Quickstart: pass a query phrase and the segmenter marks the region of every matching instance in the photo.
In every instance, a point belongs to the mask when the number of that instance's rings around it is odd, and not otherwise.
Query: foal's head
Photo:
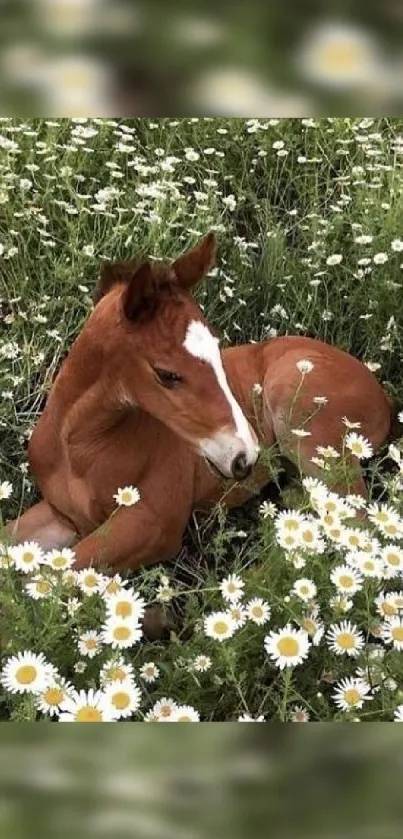
[[[110,329],[117,328],[120,391],[125,399],[157,418],[186,441],[217,468],[222,475],[237,479],[245,478],[258,458],[258,448],[256,436],[230,389],[222,363],[218,340],[211,332],[200,308],[191,295],[191,290],[213,266],[215,257],[215,239],[210,233],[192,250],[188,251],[171,264],[152,264],[148,261],[107,264],[103,268],[97,292],[97,301],[103,299],[96,310],[110,317]],[[117,307],[118,318],[111,316]]]

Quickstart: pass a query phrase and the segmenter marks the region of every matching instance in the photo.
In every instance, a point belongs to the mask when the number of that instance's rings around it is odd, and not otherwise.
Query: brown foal
[[[345,429],[342,418],[361,423],[361,430],[377,450],[388,436],[392,411],[387,397],[372,373],[354,357],[322,342],[302,337],[287,337],[221,350],[190,291],[214,265],[215,241],[212,233],[171,264],[125,262],[104,265],[98,287],[96,306],[57,375],[44,410],[29,442],[29,461],[43,499],[6,528],[16,541],[35,540],[45,549],[75,545],[77,569],[104,563],[115,571],[168,560],[180,549],[183,535],[192,510],[212,508],[224,495],[227,506],[241,504],[254,490],[238,483],[250,474],[255,490],[267,483],[271,474],[258,460],[259,446],[276,446],[306,474],[318,474],[312,460],[318,445],[330,445],[340,450]],[[119,487],[134,485],[140,490],[140,501],[132,507],[116,507],[113,497]],[[341,482],[337,490],[365,494],[365,484],[357,460],[352,483]],[[303,358],[314,364],[310,373],[302,376],[297,364]],[[310,436],[298,437],[289,432],[303,424]],[[261,386],[260,409],[257,413],[254,384]]]

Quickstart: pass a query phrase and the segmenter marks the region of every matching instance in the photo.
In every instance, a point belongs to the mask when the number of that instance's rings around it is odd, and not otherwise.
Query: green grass
[[[128,258],[140,253],[171,258],[210,229],[216,229],[219,245],[218,270],[208,277],[198,295],[210,322],[223,334],[223,345],[263,339],[276,334],[305,334],[331,342],[374,364],[387,389],[402,401],[403,254],[396,250],[403,230],[403,120],[308,119],[252,120],[203,119],[153,119],[74,121],[4,120],[0,123],[0,319],[0,480],[13,483],[13,497],[0,503],[4,521],[31,505],[37,495],[26,466],[26,440],[40,413],[53,376],[91,310],[91,295],[102,258]],[[364,583],[346,617],[361,629],[367,642],[359,661],[334,655],[324,639],[297,668],[281,672],[267,658],[262,641],[268,632],[303,618],[304,604],[290,592],[297,577],[306,576],[316,581],[318,609],[326,629],[341,616],[330,600],[335,593],[329,572],[341,559],[334,547],[310,556],[304,571],[297,570],[277,543],[273,521],[259,514],[259,499],[228,515],[221,509],[191,522],[181,553],[171,565],[140,572],[132,582],[149,603],[154,601],[162,573],[168,575],[175,594],[169,607],[174,613],[175,627],[168,640],[138,643],[125,655],[137,674],[142,663],[153,660],[161,670],[154,686],[138,680],[143,693],[140,719],[160,696],[195,706],[203,720],[236,720],[240,714],[263,715],[266,720],[289,720],[295,704],[303,706],[314,720],[357,718],[389,721],[403,698],[403,653],[386,646],[378,686],[361,710],[338,712],[332,698],[335,682],[368,665],[380,619],[373,601],[381,589],[400,590],[401,578]],[[28,649],[43,653],[77,688],[97,687],[101,665],[108,657],[108,650],[86,662],[85,672],[77,673],[77,632],[97,627],[103,616],[101,597],[86,598],[77,615],[66,618],[67,592],[62,585],[52,598],[35,602],[25,594],[20,574],[3,569],[0,591],[0,630],[3,665],[10,654]],[[249,622],[222,645],[204,635],[203,620],[211,611],[224,608],[218,584],[230,571],[241,574],[248,597],[262,597],[272,609],[271,619],[263,628]],[[381,493],[398,512],[402,504],[383,452],[370,464],[368,476],[375,498]],[[36,705],[31,695],[20,698],[4,693],[2,718],[35,719]],[[293,486],[280,493],[279,504],[307,507],[303,495]],[[205,673],[194,672],[194,658],[202,654],[211,657],[211,668]],[[341,265],[326,265],[332,254],[342,254]],[[367,245],[355,242],[364,233],[374,238]],[[99,190],[112,188],[118,192],[98,195]]]

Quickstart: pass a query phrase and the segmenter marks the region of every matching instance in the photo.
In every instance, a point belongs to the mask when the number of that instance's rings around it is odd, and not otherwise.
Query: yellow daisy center
[[[28,552],[24,552],[22,556],[22,561],[27,564],[29,564],[33,562],[34,560],[34,556],[32,552],[26,551]]]
[[[192,721],[189,715],[182,715],[179,717],[177,717],[177,722],[190,722]]]
[[[296,639],[290,637],[286,637],[279,640],[277,644],[277,649],[281,656],[288,657],[293,657],[297,655],[299,651],[299,645]]]
[[[317,626],[313,619],[307,618],[305,618],[302,624],[302,626],[309,634],[313,634],[316,632]]]
[[[376,514],[375,518],[376,518],[378,522],[384,523],[388,521],[388,515],[384,512],[380,511]]]
[[[349,538],[349,544],[350,544],[355,547],[358,547],[360,542],[359,537],[356,535],[351,535]]]
[[[98,644],[96,640],[94,639],[87,639],[85,642],[86,646],[88,650],[92,650],[96,649]]]
[[[124,491],[123,493],[122,491],[121,499],[123,503],[130,503],[132,499],[132,493],[128,491]]]
[[[129,627],[120,626],[115,628],[113,633],[116,640],[128,640],[131,636],[131,631]]]
[[[164,705],[160,710],[160,716],[164,717],[165,718],[170,717],[172,713],[172,709],[171,706],[167,705]]]
[[[339,647],[345,650],[352,650],[355,646],[355,642],[354,637],[351,633],[347,632],[343,632],[338,635],[336,639],[336,642]]]
[[[314,537],[312,532],[310,531],[305,531],[302,533],[302,537],[304,541],[310,543],[313,541]]]
[[[32,684],[35,680],[37,676],[37,669],[32,665],[24,665],[19,667],[16,673],[16,679],[19,684],[27,685]]]
[[[97,584],[97,578],[93,575],[87,575],[84,579],[84,583],[88,588],[95,587]]]
[[[340,585],[341,585],[345,588],[351,588],[353,585],[353,578],[346,575],[342,575],[340,578]]]
[[[122,691],[114,694],[112,699],[112,703],[117,710],[125,710],[129,706],[130,702],[130,698],[128,694]]]
[[[286,536],[284,540],[286,545],[291,546],[295,545],[295,541],[294,537],[290,536]]]
[[[403,642],[403,627],[399,626],[400,627],[394,627],[391,631],[392,636],[395,641]]]
[[[298,520],[294,519],[289,519],[284,522],[284,527],[289,530],[298,530],[299,526],[299,524]]]
[[[126,678],[126,674],[121,667],[114,667],[107,670],[106,677],[107,681],[122,681]]]
[[[106,592],[111,595],[120,593],[121,588],[120,584],[114,581],[113,581],[108,584],[106,588]]]
[[[37,591],[42,594],[46,594],[51,590],[51,586],[49,582],[45,581],[38,581],[36,584]]]
[[[345,691],[343,696],[346,703],[351,706],[355,705],[359,702],[361,698],[360,694],[358,690],[353,688],[350,688]]]
[[[94,723],[102,721],[102,714],[95,706],[87,705],[80,709],[76,714],[75,718],[76,722],[80,722],[87,723],[87,722]]]
[[[388,553],[386,559],[389,564],[393,566],[398,566],[400,563],[400,557],[397,555],[392,553]]]
[[[64,693],[62,689],[57,687],[53,687],[55,688],[50,688],[43,694],[43,698],[46,703],[51,706],[58,706],[62,701],[64,697]]]
[[[53,568],[60,569],[66,566],[66,558],[60,555],[58,556],[53,558],[52,561]]]
[[[374,570],[374,566],[375,567],[373,562],[369,560],[368,560],[364,562],[363,566],[365,570],[370,571]]]
[[[397,610],[394,605],[386,601],[384,601],[381,605],[381,611],[382,611],[384,615],[391,616],[395,615],[397,612]]]
[[[216,621],[214,625],[214,631],[216,634],[221,635],[225,634],[228,630],[228,624],[224,621]]]
[[[362,446],[360,443],[354,442],[351,447],[351,451],[358,456],[362,454],[363,450]]]
[[[396,535],[398,531],[398,529],[395,524],[390,524],[386,526],[385,525],[385,530],[388,535]]]
[[[117,615],[124,618],[127,617],[131,616],[133,611],[133,607],[131,603],[127,601],[123,601],[119,603],[118,603],[116,607],[116,615]]]
[[[259,618],[263,616],[263,610],[261,606],[254,606],[252,610],[252,613],[254,617]]]

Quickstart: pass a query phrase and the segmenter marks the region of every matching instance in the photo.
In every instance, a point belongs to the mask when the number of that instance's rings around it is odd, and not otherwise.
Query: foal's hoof
[[[146,608],[143,621],[143,629],[145,637],[148,641],[163,640],[169,638],[170,631],[175,629],[175,625],[171,614],[169,614],[157,603]]]

